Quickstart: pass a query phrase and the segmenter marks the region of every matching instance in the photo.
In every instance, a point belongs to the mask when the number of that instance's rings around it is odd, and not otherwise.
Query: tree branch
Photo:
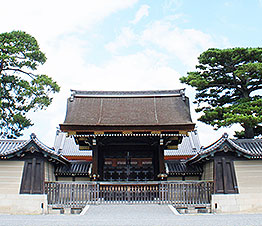
[[[14,71],[23,73],[27,75],[31,78],[34,79],[35,77],[35,75],[31,73],[26,72],[20,69],[10,68],[1,69],[4,71],[9,70],[10,71]]]

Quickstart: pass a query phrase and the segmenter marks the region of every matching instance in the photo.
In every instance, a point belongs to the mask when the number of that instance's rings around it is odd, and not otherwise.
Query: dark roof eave
[[[168,125],[84,125],[76,124],[64,123],[59,125],[61,130],[65,132],[74,130],[75,131],[93,131],[102,130],[106,131],[127,130],[145,131],[156,130],[176,130],[191,131],[195,128],[195,123],[178,124]]]

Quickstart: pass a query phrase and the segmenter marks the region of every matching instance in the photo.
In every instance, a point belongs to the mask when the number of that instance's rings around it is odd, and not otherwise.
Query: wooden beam
[[[165,171],[164,156],[164,145],[159,145],[158,155],[159,161],[159,173],[162,174],[166,173]]]

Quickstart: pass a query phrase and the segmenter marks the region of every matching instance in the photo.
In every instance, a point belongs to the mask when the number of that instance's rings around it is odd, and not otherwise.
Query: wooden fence
[[[213,182],[199,181],[201,182],[171,182],[125,183],[87,182],[82,183],[80,182],[45,182],[45,192],[47,195],[48,201],[48,205],[55,207],[62,207],[81,208],[88,204],[144,204],[148,203],[167,204],[172,204],[176,206],[202,206],[209,205],[211,201],[211,195],[213,192]]]

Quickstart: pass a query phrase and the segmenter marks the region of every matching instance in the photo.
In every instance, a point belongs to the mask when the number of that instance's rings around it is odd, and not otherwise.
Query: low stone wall
[[[0,194],[0,214],[43,214],[47,213],[47,195],[31,195],[5,194]]]
[[[260,194],[255,194],[249,193],[251,194],[222,194],[220,195],[216,194],[212,195],[212,202],[211,204],[212,212],[217,213],[262,213],[262,195]]]

